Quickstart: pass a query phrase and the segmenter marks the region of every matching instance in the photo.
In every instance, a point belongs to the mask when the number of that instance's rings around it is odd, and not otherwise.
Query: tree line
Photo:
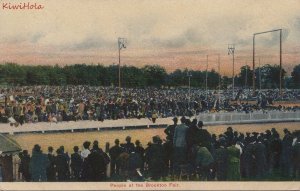
[[[11,86],[19,85],[23,86],[32,85],[80,85],[103,86],[118,86],[119,65],[113,65],[105,66],[100,64],[94,65],[80,64],[61,66],[56,65],[52,66],[48,65],[40,65],[36,66],[28,65],[21,65],[13,63],[0,64],[0,84]],[[206,75],[207,77],[207,87],[210,89],[218,88],[220,83],[222,89],[226,88],[232,84],[232,77],[222,76],[214,70],[205,71],[182,69],[184,70],[178,69],[170,73],[167,73],[166,69],[158,65],[147,65],[141,68],[124,65],[121,68],[121,77],[122,87],[145,87],[149,86],[160,87],[179,87],[188,86],[188,80],[190,76],[190,83],[191,87],[204,88],[206,87]],[[280,67],[277,65],[272,65],[268,64],[255,69],[256,78],[255,79],[257,87],[266,88],[279,88],[279,79]],[[239,74],[235,78],[235,87],[248,87],[252,86],[253,70],[248,66],[241,66]],[[283,87],[294,88],[300,88],[300,64],[295,66],[291,74],[291,77],[286,77],[286,71],[282,68],[282,77]]]

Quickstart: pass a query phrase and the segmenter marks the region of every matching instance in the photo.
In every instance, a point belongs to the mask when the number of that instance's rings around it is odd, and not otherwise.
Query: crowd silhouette
[[[91,142],[85,141],[80,150],[79,146],[74,146],[71,156],[65,151],[64,146],[58,147],[54,153],[54,147],[48,146],[48,154],[44,153],[38,144],[34,145],[31,157],[25,149],[19,154],[21,161],[18,172],[22,174],[23,181],[47,181],[51,182],[56,181],[61,182],[76,181],[153,181],[174,180],[227,181],[250,180],[299,180],[300,170],[300,131],[291,132],[287,129],[284,129],[284,134],[281,138],[275,128],[263,132],[248,132],[244,134],[235,131],[230,127],[223,133],[219,135],[211,134],[203,127],[203,121],[191,120],[181,116],[180,121],[175,116],[173,124],[164,129],[166,136],[166,140],[162,140],[159,136],[152,137],[152,141],[150,141],[145,148],[138,139],[133,144],[131,136],[127,136],[124,143],[120,143],[120,139],[115,139],[114,145],[110,147],[107,142],[105,152],[100,148],[97,140]]]

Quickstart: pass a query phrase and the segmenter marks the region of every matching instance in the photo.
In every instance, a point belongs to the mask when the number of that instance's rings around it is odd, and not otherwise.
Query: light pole
[[[228,47],[228,55],[232,55],[233,56],[233,60],[232,75],[232,99],[234,99],[234,80],[235,76],[234,69],[235,59],[234,61],[235,56],[234,58],[235,49],[235,45],[233,44],[229,44]]]
[[[206,101],[208,98],[208,54],[207,56],[206,69],[206,78],[205,82],[206,96]]]
[[[220,66],[220,54],[218,54],[218,66],[219,80],[219,85],[218,94],[219,106],[220,104],[220,93],[221,79]]]
[[[255,39],[256,35],[260,35],[262,34],[274,32],[278,32],[279,30],[280,34],[280,53],[279,51],[280,57],[280,72],[279,76],[280,86],[280,94],[282,98],[282,78],[281,80],[282,74],[282,29],[276,29],[274,30],[267,31],[256,33],[253,34],[253,92],[255,95],[255,88],[256,90],[255,83]]]
[[[261,70],[260,57],[259,59],[259,89],[261,93]]]
[[[248,73],[248,66],[246,61],[246,65],[244,66],[246,66],[246,70],[245,81],[245,89],[247,89]]]
[[[189,80],[189,98],[188,105],[188,109],[190,109],[190,105],[191,93],[191,85],[190,81],[191,83],[190,79],[192,76],[192,75],[189,70],[187,73],[187,76]]]
[[[121,49],[126,48],[126,39],[124,38],[120,38],[119,36],[118,40],[118,44],[119,60],[119,64],[118,73],[119,89],[119,94],[121,97],[121,57],[120,55]]]

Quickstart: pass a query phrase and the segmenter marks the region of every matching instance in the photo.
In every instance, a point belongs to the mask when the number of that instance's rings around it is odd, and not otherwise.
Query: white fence
[[[240,113],[236,112],[224,113],[207,113],[201,114],[197,116],[197,119],[203,121],[204,123],[211,124],[232,123],[237,123],[258,122],[270,122],[291,121],[296,121],[300,120],[300,111],[294,111],[296,112],[291,111],[287,112],[279,111],[270,111],[268,112],[264,112],[244,113],[246,112]]]

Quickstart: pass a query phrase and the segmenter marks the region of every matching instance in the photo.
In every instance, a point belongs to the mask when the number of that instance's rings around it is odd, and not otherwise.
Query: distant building
[[[13,180],[13,156],[17,154],[21,151],[21,147],[20,146],[17,142],[6,136],[7,135],[0,134],[0,181],[5,182],[12,182]]]

